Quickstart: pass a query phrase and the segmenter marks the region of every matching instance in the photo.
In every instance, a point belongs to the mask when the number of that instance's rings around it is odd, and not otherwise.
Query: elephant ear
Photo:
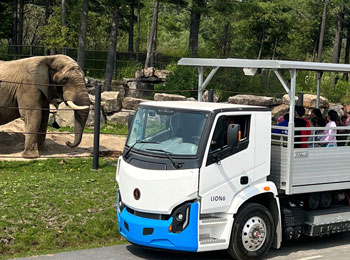
[[[53,94],[55,91],[55,87],[49,86],[50,83],[52,83],[50,75],[50,69],[53,58],[49,56],[43,56],[42,58],[41,56],[37,63],[34,67],[33,76],[34,74],[35,82],[37,87],[44,95],[47,99],[48,100],[52,100],[54,95]]]

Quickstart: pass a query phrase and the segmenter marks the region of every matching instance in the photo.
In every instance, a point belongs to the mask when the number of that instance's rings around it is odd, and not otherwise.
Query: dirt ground
[[[53,133],[48,132],[45,143],[46,151],[41,153],[41,158],[62,157],[66,158],[73,157],[87,157],[92,155],[94,138],[93,133],[86,133],[83,135],[81,144],[77,147],[71,148],[66,145],[66,141],[74,142],[74,134],[60,133],[57,132]],[[25,136],[20,132],[24,132],[24,123],[20,118],[5,125],[0,125],[0,160],[23,160],[21,154],[24,149],[24,144]],[[100,156],[107,156],[118,157],[123,148],[125,143],[126,137],[108,134],[100,134]],[[10,132],[12,133],[5,133]]]

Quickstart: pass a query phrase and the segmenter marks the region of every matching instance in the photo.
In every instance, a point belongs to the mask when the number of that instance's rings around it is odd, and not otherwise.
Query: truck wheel
[[[271,246],[273,239],[273,231],[274,227],[272,215],[264,206],[254,203],[248,203],[242,207],[237,214],[231,234],[231,238],[228,252],[234,259],[241,260],[253,260],[261,259],[268,251]]]

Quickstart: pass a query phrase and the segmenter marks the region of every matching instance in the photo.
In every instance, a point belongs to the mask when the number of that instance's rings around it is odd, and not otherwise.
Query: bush
[[[196,68],[185,66],[179,66],[175,63],[171,63],[165,68],[171,72],[167,78],[165,84],[161,85],[156,85],[155,90],[175,91],[171,93],[174,93],[183,95],[187,97],[197,97],[197,88],[198,84]]]

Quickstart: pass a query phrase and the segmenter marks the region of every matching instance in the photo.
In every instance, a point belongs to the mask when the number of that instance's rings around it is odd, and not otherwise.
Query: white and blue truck
[[[149,101],[140,104],[131,124],[124,151],[118,162],[116,177],[119,186],[117,198],[117,216],[120,232],[125,239],[134,244],[151,248],[196,252],[226,249],[234,259],[260,259],[267,253],[270,247],[279,248],[284,240],[297,239],[301,236],[321,236],[350,231],[350,149],[347,138],[340,138],[338,147],[326,147],[315,145],[314,137],[301,142],[300,134],[305,128],[296,127],[292,116],[287,127],[271,126],[271,110],[265,107],[216,103],[181,101],[155,102]],[[200,59],[182,58],[178,64],[198,67],[199,76],[198,97],[200,102],[204,89],[220,67],[242,68],[247,76],[268,68],[273,71],[290,97],[290,115],[294,114],[297,71],[304,70],[314,71],[319,74],[331,72],[350,72],[350,65],[271,60],[223,59]],[[348,135],[349,127],[337,127],[337,136]],[[317,107],[320,99],[320,77],[317,77]],[[204,68],[212,67],[211,71],[204,81]],[[307,148],[299,148],[302,142],[307,142]],[[311,127],[306,130],[319,130],[326,129]]]

